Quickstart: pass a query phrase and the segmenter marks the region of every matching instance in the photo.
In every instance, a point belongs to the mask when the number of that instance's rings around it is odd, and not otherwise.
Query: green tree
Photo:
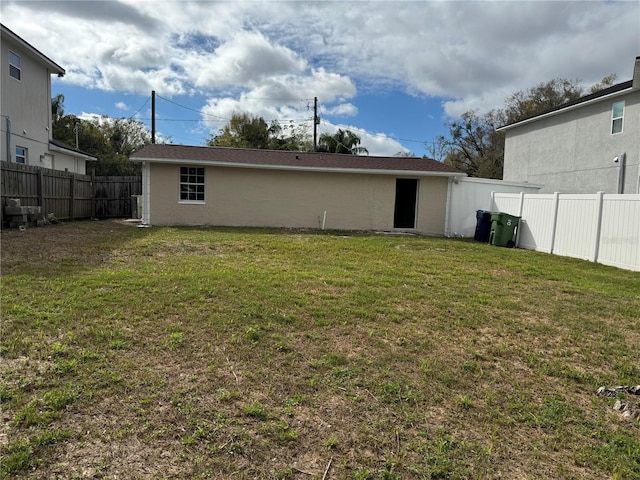
[[[247,113],[234,113],[228,123],[215,135],[211,134],[206,143],[210,146],[238,148],[247,148],[280,150],[303,151],[312,149],[308,134],[303,127],[296,127],[292,124],[285,128],[275,120],[269,124],[261,117],[254,117]]]
[[[122,118],[116,119],[106,116],[103,116],[81,121],[79,132],[79,148],[98,157],[98,161],[95,165],[97,175],[137,175],[140,171],[140,166],[129,161],[129,156],[135,151],[147,144],[151,143],[151,136],[149,131],[143,123],[135,120]]]
[[[615,73],[613,73],[603,78],[600,82],[593,85],[589,88],[589,93],[595,93],[606,88],[613,86],[617,76]]]
[[[327,133],[321,135],[319,139],[317,150],[332,153],[359,155],[360,154],[368,154],[368,150],[364,147],[359,146],[361,142],[361,140],[359,136],[349,130],[338,129],[336,133],[332,135]]]
[[[311,151],[313,146],[308,129],[303,125],[297,125],[292,121],[287,125],[282,125],[274,119],[269,128],[269,148],[275,150],[302,151]]]
[[[246,113],[234,113],[228,123],[221,129],[217,135],[211,135],[206,144],[210,146],[241,148],[249,148],[264,149],[268,148],[269,142],[269,126],[262,117],[253,117]]]
[[[65,98],[63,94],[58,94],[52,98],[51,103],[52,115],[54,121],[63,116],[64,116],[64,100]]]
[[[444,137],[439,137],[440,149],[448,152],[445,158],[444,163],[459,169],[474,177],[501,179],[504,153],[504,133],[495,131],[504,121],[504,113],[500,110],[494,110],[481,116],[474,111],[464,113],[459,120],[454,121],[449,124],[450,135],[448,139]]]
[[[439,136],[435,143],[431,145],[433,151],[439,153],[439,160],[444,154],[444,162],[465,172],[470,176],[501,179],[504,160],[504,133],[495,131],[500,126],[527,119],[581,97],[585,92],[578,79],[572,80],[558,78],[541,83],[531,88],[514,93],[505,100],[504,108],[496,109],[482,115],[475,111],[465,112],[460,119],[448,122],[449,136]],[[609,75],[588,90],[592,93],[612,85],[616,75]]]
[[[129,157],[132,153],[151,141],[151,136],[144,123],[131,119],[115,119],[105,116],[88,119],[82,119],[72,114],[64,115],[64,98],[61,94],[52,99],[52,111],[53,115],[52,130],[52,137],[71,146],[76,146],[76,130],[79,150],[88,153],[97,157],[99,161],[90,163],[89,168],[95,167],[97,175],[135,175],[140,173],[140,166],[129,161]]]
[[[540,83],[531,88],[514,93],[506,99],[504,111],[506,116],[506,122],[510,123],[526,119],[576,99],[583,95],[584,90],[578,79],[571,80],[567,79],[557,78],[549,81]]]

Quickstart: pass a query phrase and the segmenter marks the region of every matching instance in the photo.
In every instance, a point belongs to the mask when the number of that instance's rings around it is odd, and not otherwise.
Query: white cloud
[[[358,111],[357,107],[350,103],[341,103],[331,107],[325,107],[321,108],[321,114],[329,115],[334,116],[353,116],[357,115]]]
[[[580,77],[591,83],[614,71],[624,79],[638,44],[638,2],[375,2],[354,2],[336,11],[335,3],[259,2],[129,2],[3,2],[3,19],[69,69],[66,81],[101,89],[140,92],[152,87],[169,94],[230,88],[256,89],[262,84],[287,75],[300,78],[297,83],[313,84],[320,72],[367,86],[393,84],[408,90],[479,105],[494,98],[493,92],[503,90],[513,92],[555,77]],[[331,94],[330,84],[319,95]],[[296,85],[290,79],[284,86]]]
[[[470,109],[487,110],[501,106],[507,95],[557,77],[582,79],[588,85],[613,72],[622,81],[630,78],[634,56],[638,55],[640,6],[639,2],[581,1],[455,2],[428,1],[330,2],[202,2],[172,1],[158,2],[131,0],[102,2],[53,0],[46,2],[1,2],[0,11],[5,24],[68,70],[62,82],[107,91],[147,94],[153,89],[165,96],[201,95],[209,99],[201,110],[209,124],[214,116],[228,118],[233,111],[249,109],[252,114],[275,119],[302,119],[309,116],[305,102],[317,95],[327,115],[351,116],[357,123],[358,93],[394,89],[440,98],[445,114],[454,116]]]
[[[322,98],[324,103],[331,105],[334,101],[339,104],[328,108],[342,115],[355,112],[355,108],[343,100],[356,94],[355,86],[351,80],[336,74],[328,73],[322,68],[311,71],[307,76],[285,75],[277,76],[267,79],[254,88],[243,91],[236,97],[227,96],[210,98],[201,110],[203,120],[206,125],[215,128],[220,128],[235,112],[250,112],[254,116],[262,117],[269,122],[274,119],[285,123],[291,120],[297,122],[310,122],[313,115],[312,111],[314,94]]]
[[[116,102],[115,106],[117,109],[125,111],[129,109],[130,108],[125,102],[119,101],[121,102]]]
[[[255,85],[264,80],[274,76],[289,74],[301,74],[305,68],[305,61],[290,49],[269,42],[262,34],[253,32],[240,32],[211,53],[187,52],[185,58],[177,62],[194,81],[196,87],[203,88],[238,87]]]
[[[370,132],[352,125],[338,124],[333,124],[326,121],[322,121],[319,130],[318,137],[322,134],[328,134],[333,135],[339,129],[348,130],[360,137],[361,141],[360,146],[366,148],[369,156],[393,156],[399,153],[409,153],[409,150],[397,141],[385,134],[378,134]]]

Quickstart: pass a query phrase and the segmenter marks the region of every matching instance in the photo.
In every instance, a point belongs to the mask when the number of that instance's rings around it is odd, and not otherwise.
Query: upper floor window
[[[180,167],[180,201],[191,201],[204,202],[204,168],[198,167]]]
[[[27,149],[23,147],[16,146],[15,155],[15,159],[16,163],[27,164]]]
[[[10,76],[18,80],[21,80],[21,57],[13,52],[9,50],[9,70]]]
[[[623,122],[625,102],[623,101],[613,103],[612,108],[612,124],[611,133],[614,134],[621,133],[623,129]]]

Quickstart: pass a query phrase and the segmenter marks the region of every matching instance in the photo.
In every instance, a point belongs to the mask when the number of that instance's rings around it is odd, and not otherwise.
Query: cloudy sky
[[[318,133],[333,133],[338,126],[357,132],[372,155],[392,155],[405,150],[420,155],[429,154],[428,143],[447,131],[445,122],[472,108],[482,112],[501,106],[510,94],[556,77],[579,79],[587,86],[614,72],[618,83],[631,79],[635,57],[640,55],[640,1],[373,1],[164,1],[160,0],[58,1],[1,1],[0,6],[2,23],[67,70],[64,78],[53,78],[52,94],[65,94],[65,112],[79,115],[104,114],[114,117],[136,117],[150,126],[150,91],[157,91],[156,129],[174,143],[200,145],[236,112],[245,112],[287,125],[312,127],[313,99],[318,98],[321,120]]]

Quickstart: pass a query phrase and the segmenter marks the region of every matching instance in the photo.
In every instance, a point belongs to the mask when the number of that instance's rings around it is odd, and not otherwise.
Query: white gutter
[[[586,101],[582,102],[544,114],[532,117],[513,124],[500,127],[495,130],[497,131],[504,131],[530,123],[559,114],[574,110],[578,108],[596,103],[627,94],[633,92],[635,88],[631,87],[630,88]]]
[[[383,175],[406,176],[427,176],[450,177],[467,177],[466,173],[443,172],[433,171],[393,170],[353,168],[339,168],[313,167],[286,165],[273,165],[220,162],[204,160],[175,159],[159,158],[142,158],[138,157],[129,159],[134,162],[152,162],[170,164],[201,165],[206,166],[273,170],[296,171],[303,171],[333,173],[343,173],[366,174]]]

